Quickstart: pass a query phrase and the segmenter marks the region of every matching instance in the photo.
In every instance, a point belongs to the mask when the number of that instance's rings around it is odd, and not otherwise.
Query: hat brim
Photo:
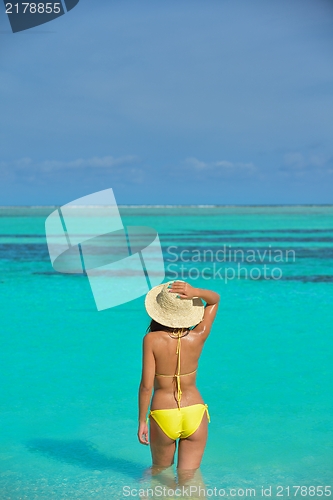
[[[152,288],[147,294],[145,300],[145,305],[148,315],[155,321],[162,325],[175,328],[185,328],[196,325],[202,321],[204,313],[204,305],[201,299],[197,297],[190,299],[179,299],[182,300],[192,300],[192,308],[187,314],[180,310],[178,315],[176,311],[168,311],[160,306],[156,299],[157,296],[165,285],[165,283]]]

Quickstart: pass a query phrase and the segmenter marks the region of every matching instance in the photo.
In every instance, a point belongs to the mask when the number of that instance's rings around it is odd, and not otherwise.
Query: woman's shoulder
[[[145,334],[144,339],[143,339],[145,343],[153,343],[158,340],[164,338],[165,338],[165,333],[167,332],[159,331],[150,331]]]

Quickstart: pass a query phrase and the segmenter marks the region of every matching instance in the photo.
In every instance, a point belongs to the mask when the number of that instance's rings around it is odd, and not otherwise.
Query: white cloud
[[[185,160],[185,164],[189,166],[190,167],[192,167],[197,170],[202,170],[206,169],[209,165],[208,163],[203,162],[199,160],[194,157],[190,157]]]
[[[283,160],[277,171],[280,178],[289,179],[304,179],[308,178],[319,179],[324,179],[331,176],[333,172],[333,157],[323,153],[293,151],[287,153],[283,156]]]
[[[131,164],[138,160],[136,156],[127,156],[116,158],[109,156],[103,157],[94,157],[86,159],[80,158],[75,160],[69,161],[64,161],[48,160],[41,162],[35,165],[44,171],[49,171],[61,169],[69,169],[92,168],[112,168],[121,165],[127,164]]]
[[[232,162],[223,160],[224,161],[219,161],[214,163],[214,165],[218,167],[229,168],[233,168],[234,166],[234,164]]]
[[[0,161],[0,169],[3,173],[8,170],[21,172],[28,169],[31,172],[50,172],[65,169],[73,170],[83,168],[91,168],[95,169],[99,168],[104,169],[111,169],[123,165],[135,163],[139,161],[138,157],[131,155],[116,158],[111,156],[99,157],[94,157],[86,159],[82,158],[70,161],[46,160],[39,162],[35,162],[30,158],[23,158],[9,162]]]
[[[81,158],[69,161],[51,160],[45,160],[37,162],[27,157],[8,162],[0,161],[0,182],[16,182],[31,183],[43,185],[50,182],[65,177],[70,178],[79,176],[87,182],[93,178],[100,177],[104,174],[111,175],[113,179],[124,179],[128,182],[136,184],[143,182],[144,172],[139,166],[134,164],[141,162],[137,156],[130,155],[119,157],[107,156],[103,157]]]
[[[216,173],[220,173],[228,175],[241,175],[245,174],[247,175],[251,175],[257,172],[258,168],[251,162],[247,163],[239,162],[233,162],[226,160],[222,160],[210,162],[204,162],[194,157],[185,159],[185,165],[193,168],[198,171],[208,171]]]
[[[284,166],[296,171],[312,170],[326,168],[330,159],[322,155],[316,154],[304,154],[300,152],[291,152],[284,155]]]

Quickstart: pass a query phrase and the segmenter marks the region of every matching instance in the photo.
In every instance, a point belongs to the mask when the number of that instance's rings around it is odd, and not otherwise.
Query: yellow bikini
[[[196,404],[184,407],[180,407],[181,396],[182,394],[180,383],[180,377],[189,375],[195,373],[197,370],[184,374],[180,374],[180,361],[181,339],[181,332],[179,332],[178,337],[176,353],[178,355],[177,370],[175,375],[167,375],[155,373],[155,376],[168,377],[176,378],[177,394],[177,400],[178,408],[170,409],[164,409],[152,410],[149,415],[153,418],[166,435],[173,440],[187,438],[195,432],[201,423],[204,414],[206,411],[208,420],[210,423],[210,417],[208,411],[208,406],[205,404]]]

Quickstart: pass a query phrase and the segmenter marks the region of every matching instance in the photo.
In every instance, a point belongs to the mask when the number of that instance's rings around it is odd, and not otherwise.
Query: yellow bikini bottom
[[[153,418],[162,430],[169,438],[173,440],[186,438],[192,435],[198,428],[202,420],[204,414],[206,411],[208,420],[210,423],[210,417],[208,411],[208,406],[205,404],[195,404],[189,406],[171,409],[159,409],[150,411],[149,415]]]

